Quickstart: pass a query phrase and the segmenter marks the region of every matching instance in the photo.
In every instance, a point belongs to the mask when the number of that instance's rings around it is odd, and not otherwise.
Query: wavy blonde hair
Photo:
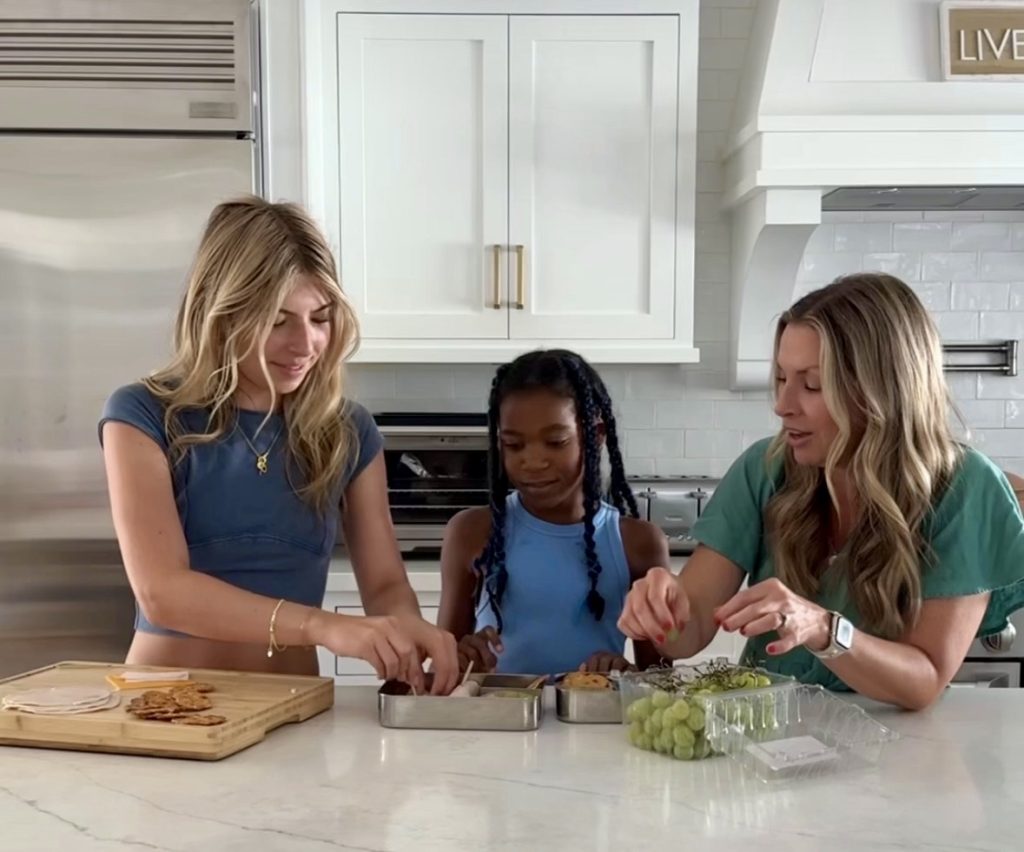
[[[932,555],[921,530],[938,496],[945,490],[962,456],[962,448],[952,437],[948,416],[954,409],[943,374],[941,342],[931,318],[913,291],[893,275],[864,273],[846,276],[800,299],[779,319],[774,344],[776,360],[782,335],[790,324],[800,324],[817,330],[821,344],[820,366],[825,405],[839,429],[822,468],[797,464],[780,431],[769,448],[769,459],[783,458],[785,480],[766,507],[766,529],[778,577],[796,593],[813,600],[822,587],[828,562],[828,532],[832,506],[839,510],[835,486],[836,469],[842,468],[859,501],[858,515],[839,562],[852,599],[867,627],[885,638],[896,638],[916,622],[921,603],[921,575]]]
[[[356,449],[354,430],[343,415],[344,362],[358,347],[359,335],[356,315],[339,285],[334,259],[324,237],[308,214],[294,203],[271,203],[257,197],[244,197],[217,205],[207,222],[177,316],[174,337],[174,354],[169,364],[143,381],[151,392],[165,404],[165,422],[173,463],[181,462],[190,446],[215,442],[236,428],[238,409],[234,398],[239,386],[239,362],[256,346],[275,410],[278,402],[262,351],[282,304],[301,274],[315,278],[330,309],[331,336],[326,348],[298,389],[281,400],[290,466],[297,466],[300,476],[296,494],[323,513],[328,509],[339,474]],[[191,408],[209,411],[209,425],[205,432],[187,432],[179,416]]]

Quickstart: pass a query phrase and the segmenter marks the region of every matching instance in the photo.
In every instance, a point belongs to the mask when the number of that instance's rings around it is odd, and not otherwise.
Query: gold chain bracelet
[[[280,599],[275,606],[270,617],[269,628],[269,643],[267,651],[267,657],[272,658],[275,652],[280,653],[287,650],[287,646],[282,646],[277,643],[275,632],[276,626],[276,619],[281,606],[285,603],[285,599]]]

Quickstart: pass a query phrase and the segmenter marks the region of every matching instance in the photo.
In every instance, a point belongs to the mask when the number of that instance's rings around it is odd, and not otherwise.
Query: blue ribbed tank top
[[[620,513],[612,506],[603,502],[595,518],[595,548],[602,568],[597,587],[605,602],[604,616],[599,622],[586,606],[589,583],[585,559],[583,523],[564,525],[548,523],[530,514],[521,504],[518,493],[509,494],[506,505],[506,546],[507,586],[499,606],[503,622],[502,642],[505,648],[499,656],[497,672],[551,674],[576,670],[592,654],[603,650],[623,654],[626,637],[616,626],[630,585],[630,574],[620,532]],[[485,592],[478,605],[476,630],[496,625],[496,619]]]

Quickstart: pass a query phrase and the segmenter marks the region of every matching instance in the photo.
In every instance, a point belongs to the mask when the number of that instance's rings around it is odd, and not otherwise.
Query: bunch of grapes
[[[694,676],[686,677],[671,669],[644,673],[641,677],[651,693],[630,702],[626,710],[628,723],[627,738],[633,746],[684,760],[703,759],[713,753],[707,738],[706,716],[709,711],[709,697],[720,693],[739,690],[758,690],[770,686],[772,682],[766,675],[747,669],[715,663],[697,670]],[[774,695],[770,692],[728,701],[714,707],[726,724],[740,726],[749,735],[774,728],[776,724]]]

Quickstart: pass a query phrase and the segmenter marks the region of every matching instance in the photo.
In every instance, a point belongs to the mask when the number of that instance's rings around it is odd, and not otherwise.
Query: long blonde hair
[[[190,446],[215,442],[235,428],[238,412],[234,397],[239,385],[239,362],[256,346],[275,408],[274,388],[262,351],[279,310],[300,274],[316,279],[330,307],[331,340],[298,389],[282,399],[290,466],[296,465],[300,474],[296,494],[322,512],[328,509],[337,479],[355,449],[355,435],[343,414],[344,360],[357,349],[359,337],[356,315],[340,287],[331,250],[314,222],[299,206],[288,203],[273,204],[257,197],[243,197],[216,206],[207,223],[177,316],[174,337],[174,354],[169,364],[143,381],[151,392],[165,403],[165,424],[173,462],[180,462]],[[209,426],[205,432],[187,432],[179,416],[189,409],[209,410]]]
[[[911,288],[892,275],[863,273],[845,276],[797,301],[778,321],[775,338],[776,359],[783,331],[792,323],[814,328],[821,341],[820,369],[825,405],[839,429],[822,469],[796,463],[781,432],[770,445],[769,459],[783,458],[785,479],[766,507],[766,528],[778,577],[797,594],[813,599],[825,582],[831,507],[839,508],[834,485],[837,468],[843,468],[859,503],[859,513],[838,565],[865,626],[885,638],[896,638],[916,622],[920,607],[922,573],[932,555],[921,530],[935,500],[945,490],[962,456],[962,447],[953,439],[948,420],[952,404],[943,374],[941,342],[931,318]]]

